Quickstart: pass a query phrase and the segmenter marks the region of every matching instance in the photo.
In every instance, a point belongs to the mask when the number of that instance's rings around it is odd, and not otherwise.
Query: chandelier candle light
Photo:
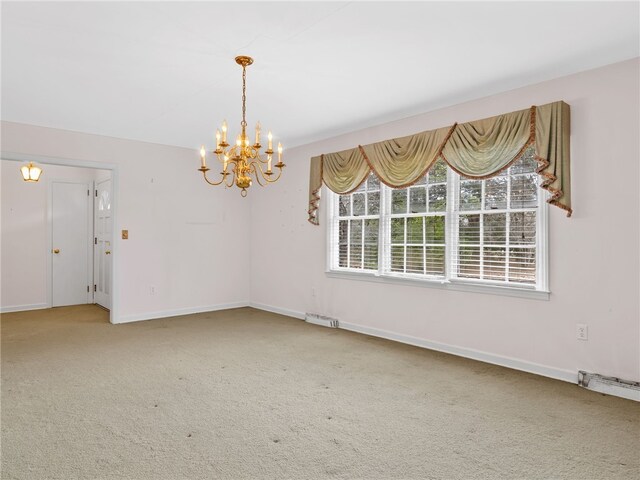
[[[246,131],[246,67],[253,63],[253,59],[248,56],[239,56],[234,59],[242,68],[242,111],[241,132],[237,137],[234,145],[230,145],[227,141],[227,134],[228,128],[226,120],[222,123],[221,129],[216,130],[216,148],[213,152],[222,166],[221,179],[217,182],[210,181],[207,177],[207,173],[210,169],[206,166],[206,151],[204,145],[200,148],[201,166],[198,170],[203,173],[204,180],[211,185],[225,184],[229,188],[235,183],[237,187],[241,189],[241,196],[245,197],[248,189],[252,184],[252,175],[261,186],[276,182],[282,174],[282,170],[285,165],[282,161],[282,145],[278,142],[278,162],[274,165],[278,170],[277,176],[273,178],[272,164],[273,148],[273,136],[269,130],[267,137],[268,141],[267,149],[263,152],[265,156],[261,156],[261,126],[258,122],[255,129],[255,143],[251,144],[251,141]],[[228,175],[232,177],[227,180]]]

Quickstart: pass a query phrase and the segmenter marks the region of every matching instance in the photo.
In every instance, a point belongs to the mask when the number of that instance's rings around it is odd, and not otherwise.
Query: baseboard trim
[[[140,314],[134,314],[122,316],[112,323],[117,324],[121,324],[162,318],[201,313],[245,307],[249,306],[249,302],[243,301],[245,302],[237,302],[207,306],[193,307]]]
[[[380,329],[355,324],[347,322],[339,321],[339,328],[355,332],[399,342],[428,349],[451,354],[462,357],[484,362],[539,375],[576,384],[578,376],[577,372],[573,372],[535,363],[466,348],[422,339],[415,337],[399,334]]]
[[[23,305],[0,307],[0,313],[8,313],[26,311],[43,309],[50,308],[50,305],[43,303],[38,304]]]
[[[337,328],[363,334],[437,351],[522,371],[576,384],[578,380],[578,372],[569,371],[535,363],[452,345],[422,339],[385,330],[360,325],[339,320]],[[250,302],[250,307],[304,320],[305,313],[273,306]]]
[[[269,312],[283,315],[303,320],[305,319],[305,313],[287,309],[273,306],[260,303],[253,302],[249,302],[248,306],[257,309]]]

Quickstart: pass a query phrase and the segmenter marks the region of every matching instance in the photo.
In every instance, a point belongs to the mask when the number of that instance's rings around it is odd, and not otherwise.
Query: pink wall
[[[346,322],[472,352],[482,352],[504,364],[526,364],[533,371],[551,370],[550,376],[568,379],[580,369],[640,381],[639,236],[639,103],[640,61],[636,59],[484,98],[288,150],[285,176],[278,186],[257,192],[252,202],[251,300],[256,304],[296,312],[310,312],[331,316]],[[549,216],[551,298],[547,301],[332,278],[325,276],[326,224],[322,210],[320,228],[306,222],[309,160],[311,156],[466,121],[482,118],[563,99],[572,107],[572,184],[574,215],[568,219],[560,209],[550,208]],[[576,340],[576,323],[588,323],[589,341]]]
[[[116,164],[118,168],[118,187],[115,193],[118,204],[117,232],[122,229],[129,229],[129,240],[116,239],[117,245],[115,260],[118,273],[119,308],[116,321],[126,321],[207,310],[249,302],[249,293],[246,287],[249,269],[249,256],[232,255],[237,249],[244,252],[249,249],[249,199],[242,199],[237,191],[207,186],[197,171],[199,165],[198,151],[194,150],[6,122],[2,122],[2,152],[37,156],[58,157],[87,162]],[[13,253],[3,248],[2,263],[8,262]],[[44,300],[36,297],[20,301],[36,305]],[[150,286],[155,286],[155,295],[150,294]],[[3,277],[3,282],[12,280]]]

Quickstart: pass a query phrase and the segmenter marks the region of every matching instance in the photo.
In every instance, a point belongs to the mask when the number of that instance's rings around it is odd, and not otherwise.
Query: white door
[[[111,305],[112,242],[112,203],[111,180],[109,179],[96,183],[95,212],[95,233],[94,266],[95,303],[99,304],[105,308],[110,309]]]
[[[92,303],[92,293],[89,286],[90,274],[90,257],[91,235],[90,223],[91,213],[91,198],[89,194],[90,184],[82,183],[52,182],[52,200],[51,209],[52,243],[51,247],[52,263],[52,307]]]

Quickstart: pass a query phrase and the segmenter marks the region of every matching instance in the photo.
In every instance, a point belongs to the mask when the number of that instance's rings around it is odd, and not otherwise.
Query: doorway
[[[8,304],[8,308],[0,307],[4,311],[19,311],[53,307],[53,280],[54,272],[53,263],[54,249],[59,248],[62,253],[62,248],[53,245],[53,213],[52,209],[53,181],[72,183],[89,183],[91,203],[87,222],[91,227],[87,250],[89,275],[84,284],[84,295],[89,285],[90,301],[88,295],[82,302],[75,298],[74,303],[93,303],[97,287],[93,277],[94,263],[93,251],[96,244],[93,230],[94,214],[95,186],[93,182],[98,183],[110,178],[110,224],[112,236],[115,232],[118,224],[118,201],[119,169],[116,164],[17,153],[2,151],[1,156],[3,162],[22,164],[33,162],[42,168],[43,172],[39,182],[31,185],[29,206],[16,197],[16,204],[21,206],[10,215],[16,225],[11,229],[3,230],[3,234],[7,232],[12,235],[11,241],[30,245],[17,249],[27,254],[27,263],[22,256],[14,262],[16,271],[21,271],[20,281],[10,282],[14,286],[10,291],[12,302]],[[108,292],[109,298],[100,300],[105,305],[110,307],[109,319],[111,323],[119,323],[119,301],[117,260],[118,256],[118,245],[111,238],[110,243],[108,269],[102,282],[104,292]],[[33,207],[31,200],[41,202],[45,211],[31,215],[25,215],[24,209]],[[11,189],[11,194],[20,195],[24,184],[20,183]],[[72,168],[68,169],[61,167],[74,167],[89,174],[80,178]],[[29,234],[25,235],[25,224],[29,221]]]
[[[51,300],[50,305],[53,307],[95,303],[111,311],[112,273],[113,198],[111,172],[85,168],[50,166],[46,169],[49,174],[50,206],[49,220],[51,236],[50,263],[51,267],[50,284]]]

